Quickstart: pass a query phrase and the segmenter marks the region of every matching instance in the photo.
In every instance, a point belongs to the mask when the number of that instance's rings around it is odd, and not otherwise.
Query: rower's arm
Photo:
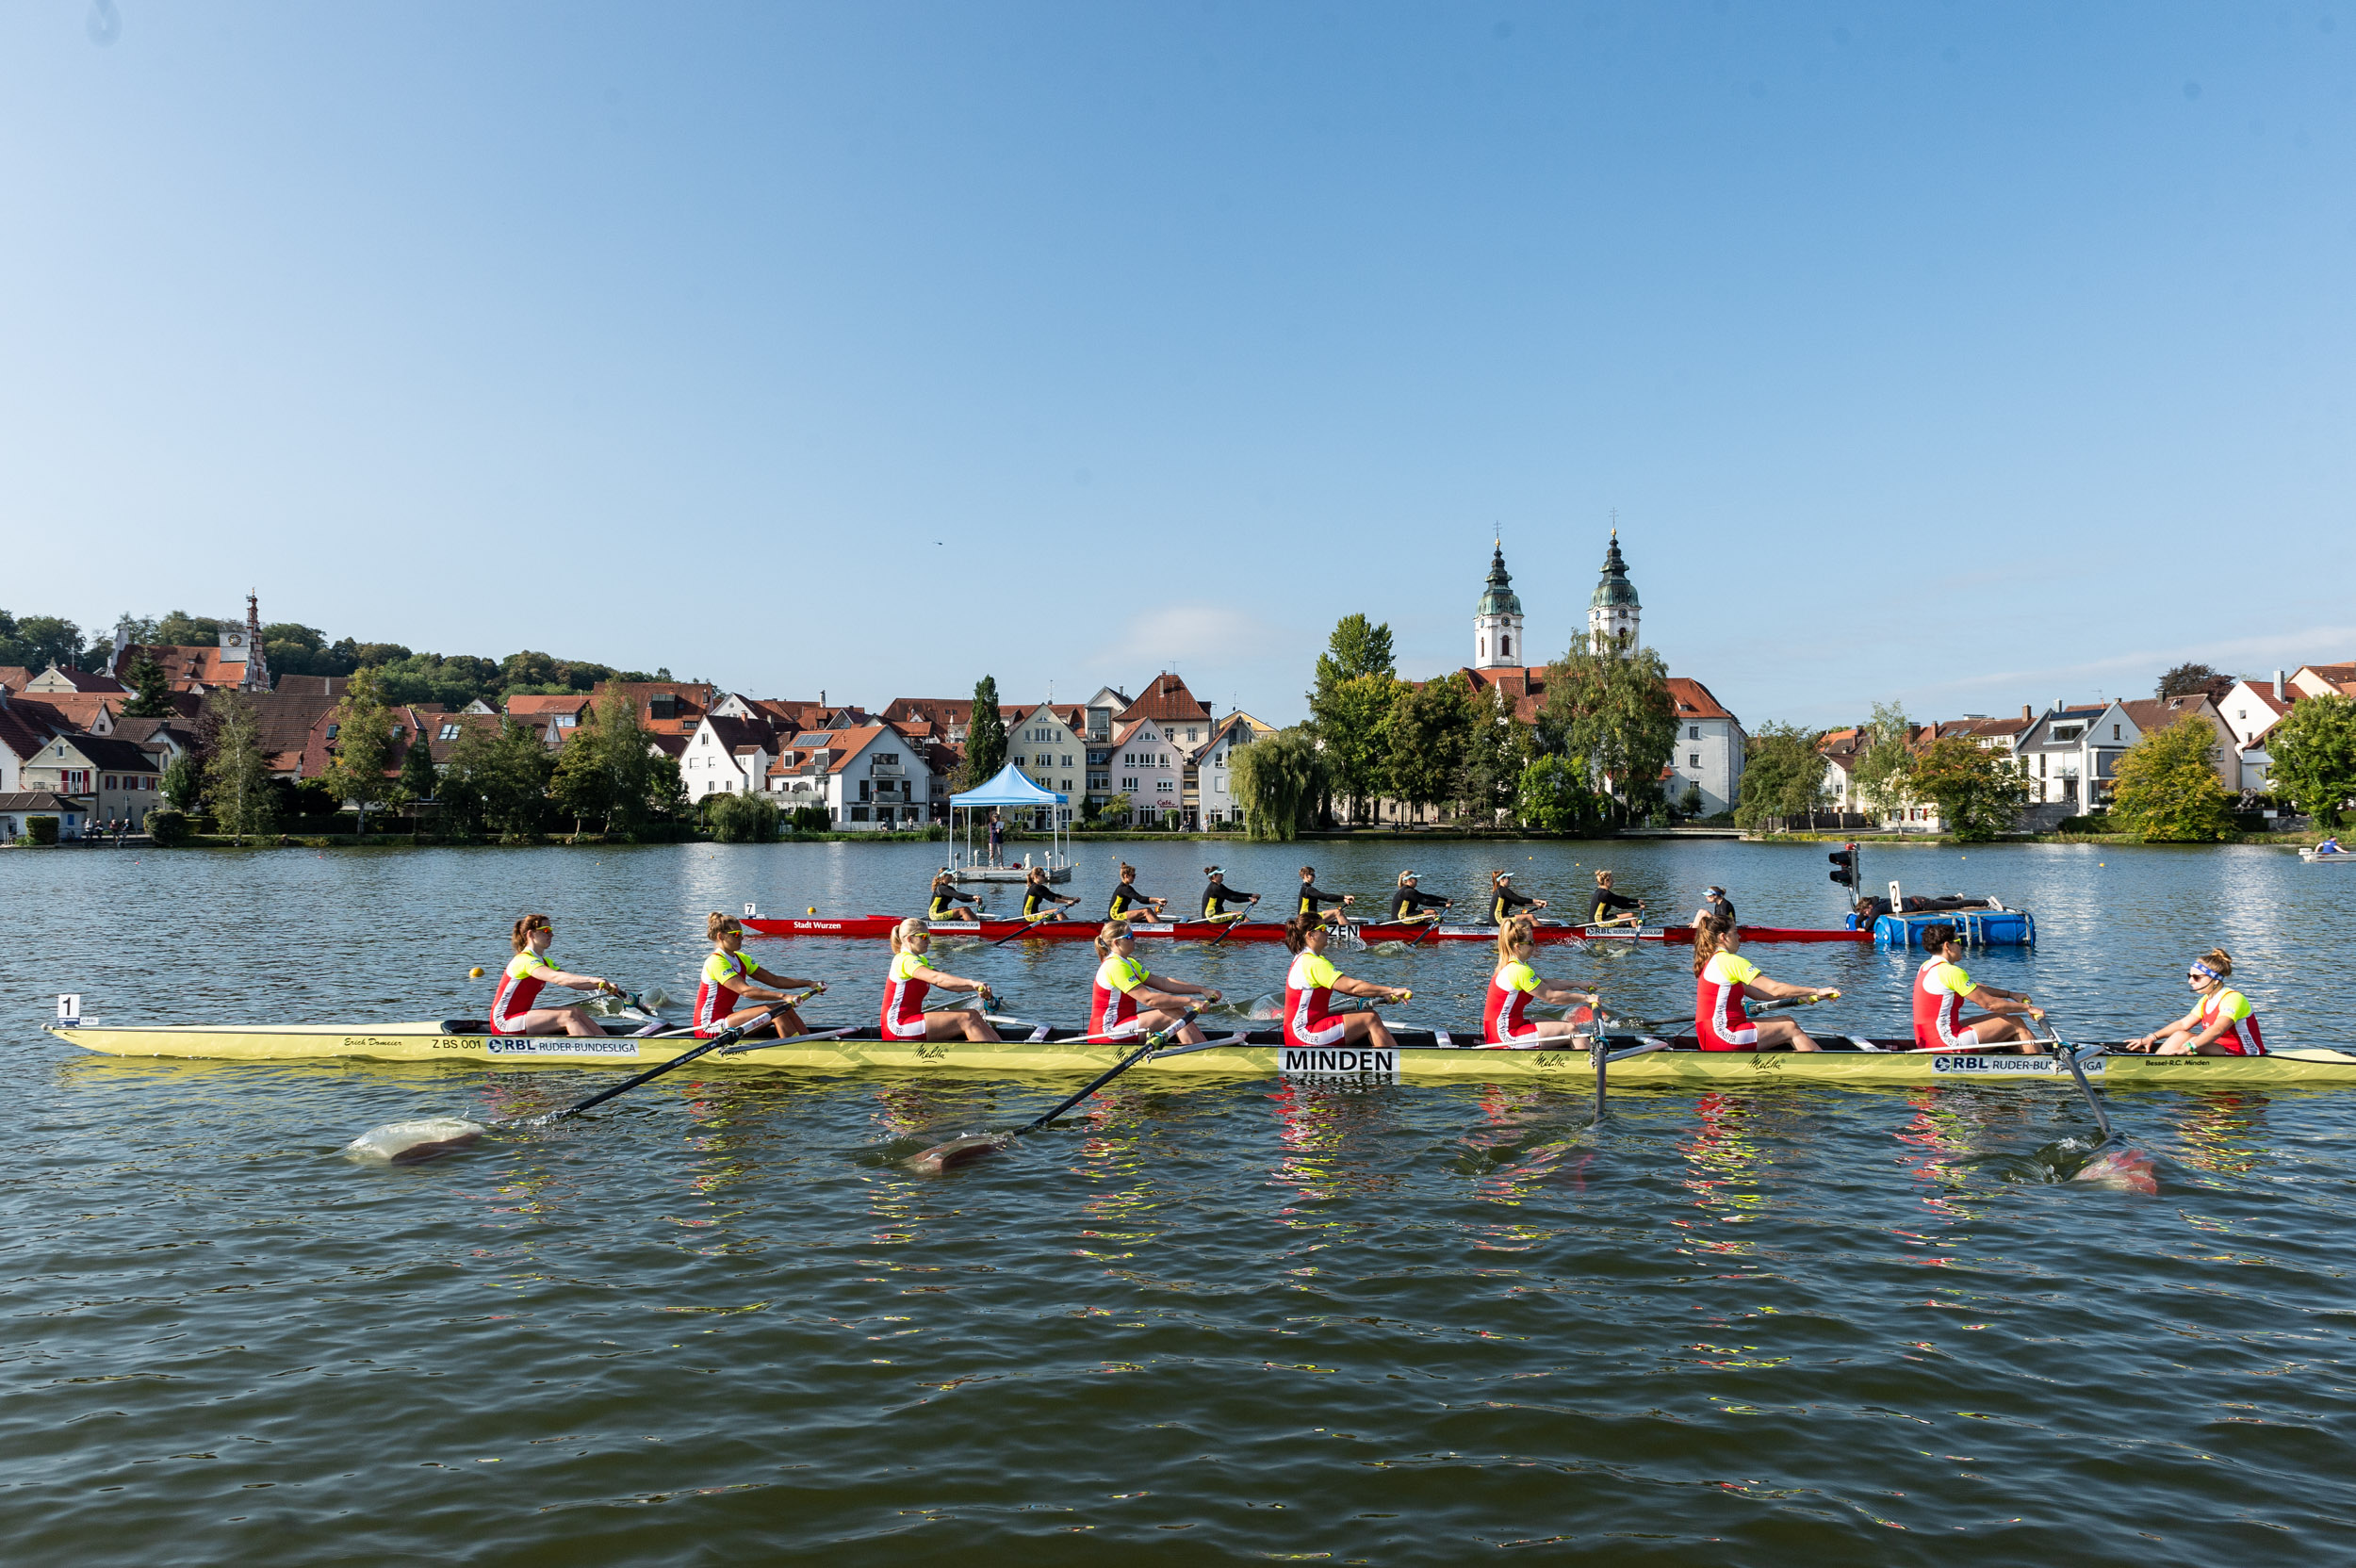
[[[1761,975],[1744,985],[1744,995],[1757,1000],[1767,1001],[1816,997],[1826,993],[1830,988],[1805,987],[1778,981]]]
[[[605,990],[614,989],[606,980],[598,977],[566,972],[557,971],[544,976],[546,981],[571,988],[585,990]]]
[[[1552,981],[1542,981],[1535,993],[1541,1000],[1551,1003],[1582,1002],[1592,1006],[1600,1004],[1599,993],[1582,989],[1567,982]]]
[[[1337,976],[1330,988],[1344,994],[1366,998],[1390,998],[1399,995],[1401,988],[1383,986],[1346,976]]]
[[[987,982],[966,979],[921,966],[912,971],[911,977],[936,987],[945,989],[988,992]]]
[[[748,971],[752,978],[781,991],[806,989],[823,992],[826,988],[825,983],[811,979],[782,977],[757,964]]]

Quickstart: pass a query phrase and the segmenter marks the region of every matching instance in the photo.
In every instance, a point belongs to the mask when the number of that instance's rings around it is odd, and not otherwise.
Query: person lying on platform
[[[1108,903],[1107,919],[1112,921],[1156,922],[1161,919],[1161,908],[1167,900],[1152,895],[1144,895],[1135,885],[1136,868],[1124,862],[1119,865],[1120,881]]]
[[[978,921],[981,917],[977,898],[957,889],[951,872],[944,868],[933,878],[929,904],[926,917],[928,921],[958,922]],[[975,906],[969,909],[958,909],[959,903]]]
[[[1057,895],[1052,891],[1047,867],[1034,865],[1026,874],[1022,916],[1024,921],[1034,924],[1057,918],[1061,911],[1059,907],[1076,905],[1079,901],[1075,896]]]
[[[1997,898],[1968,898],[1952,895],[1906,895],[1902,911],[1906,914],[1996,909],[2004,907]],[[1870,923],[1878,917],[1891,913],[1888,897],[1870,896],[1858,899],[1855,909],[1860,923]]]
[[[1301,884],[1297,913],[1312,920],[1320,920],[1337,928],[1348,924],[1342,906],[1354,903],[1354,895],[1324,893],[1315,884],[1315,867],[1305,865],[1299,870]],[[1337,906],[1330,914],[1322,911],[1320,906],[1330,904]]]
[[[1500,928],[1526,909],[1533,910],[1547,907],[1547,901],[1521,893],[1511,887],[1512,873],[1500,871],[1493,873],[1492,922]]]
[[[1613,890],[1613,874],[1606,869],[1594,873],[1596,888],[1591,906],[1588,924],[1598,927],[1641,926],[1644,901],[1617,894]],[[1617,911],[1635,911],[1623,914]]]
[[[1203,868],[1208,881],[1203,896],[1202,919],[1207,923],[1230,924],[1249,920],[1249,910],[1244,908],[1229,909],[1230,905],[1254,905],[1260,897],[1232,888],[1223,882],[1223,870],[1216,865]]]
[[[1390,913],[1391,923],[1395,924],[1420,925],[1435,923],[1441,917],[1438,911],[1452,906],[1452,900],[1436,895],[1422,894],[1417,888],[1418,874],[1411,869],[1399,874]]]
[[[1933,956],[1921,964],[1913,988],[1913,1031],[1916,1049],[2007,1049],[2036,1054],[2035,1034],[2023,1018],[2043,1019],[2028,993],[2008,991],[1974,982],[1958,963],[1966,951],[1953,925],[1935,924],[1922,929],[1923,945]],[[1964,999],[1970,998],[1989,1010],[1966,1021],[1960,1014]]]

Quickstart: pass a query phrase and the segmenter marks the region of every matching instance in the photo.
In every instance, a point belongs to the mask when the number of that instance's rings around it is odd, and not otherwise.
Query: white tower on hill
[[[1527,662],[1523,637],[1523,612],[1503,562],[1500,539],[1496,545],[1492,566],[1476,612],[1476,655],[1475,669],[1525,667]]]

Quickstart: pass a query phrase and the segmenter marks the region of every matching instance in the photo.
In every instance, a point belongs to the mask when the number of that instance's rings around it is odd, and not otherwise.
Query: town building
[[[2236,759],[2237,781],[2232,786],[2242,791],[2264,792],[2270,789],[2271,758],[2265,740],[2299,699],[2311,694],[2291,684],[2278,669],[2269,682],[2243,678],[2234,683],[2217,706],[2233,737]]]
[[[49,792],[74,800],[95,824],[129,823],[132,831],[139,830],[148,811],[159,804],[162,765],[154,754],[127,741],[81,733],[57,735],[20,769],[20,789],[31,792]]]
[[[780,738],[783,746],[767,774],[770,797],[785,811],[810,806],[825,808],[837,829],[877,831],[919,826],[940,814],[935,808],[939,776],[929,762],[930,744],[913,741],[892,724],[874,724],[854,728],[811,730]],[[938,801],[945,811],[945,793]]]
[[[169,691],[199,694],[227,688],[253,693],[269,693],[273,687],[265,654],[256,595],[249,594],[244,626],[223,625],[215,646],[135,645],[119,629],[106,674],[127,684],[132,670],[144,660],[151,660],[162,669]]]
[[[1042,790],[1062,793],[1076,801],[1086,793],[1078,787],[1085,776],[1087,710],[1078,705],[1060,710],[1043,703],[1007,724],[1007,759]],[[1037,808],[1034,826],[1043,831],[1050,825],[1044,819],[1048,807]],[[1073,807],[1058,807],[1061,827],[1072,825]]]
[[[57,838],[60,843],[81,840],[88,813],[84,804],[49,791],[0,791],[0,843],[12,843],[32,835],[32,823],[40,818],[57,821]]]
[[[2304,696],[2356,695],[2356,662],[2330,664],[2310,664],[2299,667],[2290,678],[2290,685]]]

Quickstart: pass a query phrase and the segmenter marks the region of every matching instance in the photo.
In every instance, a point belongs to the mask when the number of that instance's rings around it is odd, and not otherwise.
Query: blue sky
[[[1615,510],[1652,644],[1747,719],[1837,723],[1895,696],[1924,716],[2146,692],[2156,670],[2188,657],[2247,671],[2356,654],[2348,592],[2356,455],[2356,5],[1391,5],[266,6],[56,0],[0,10],[0,606],[108,624],[120,611],[225,612],[258,586],[266,615],[445,652],[545,651],[704,677],[756,694],[863,701],[966,692],[988,670],[1011,698],[1139,684],[1169,663],[1214,703],[1292,720],[1326,630],[1349,611],[1388,620],[1410,677],[1464,663],[1492,530],[1501,530],[1536,645],[1558,651],[1579,626]]]

